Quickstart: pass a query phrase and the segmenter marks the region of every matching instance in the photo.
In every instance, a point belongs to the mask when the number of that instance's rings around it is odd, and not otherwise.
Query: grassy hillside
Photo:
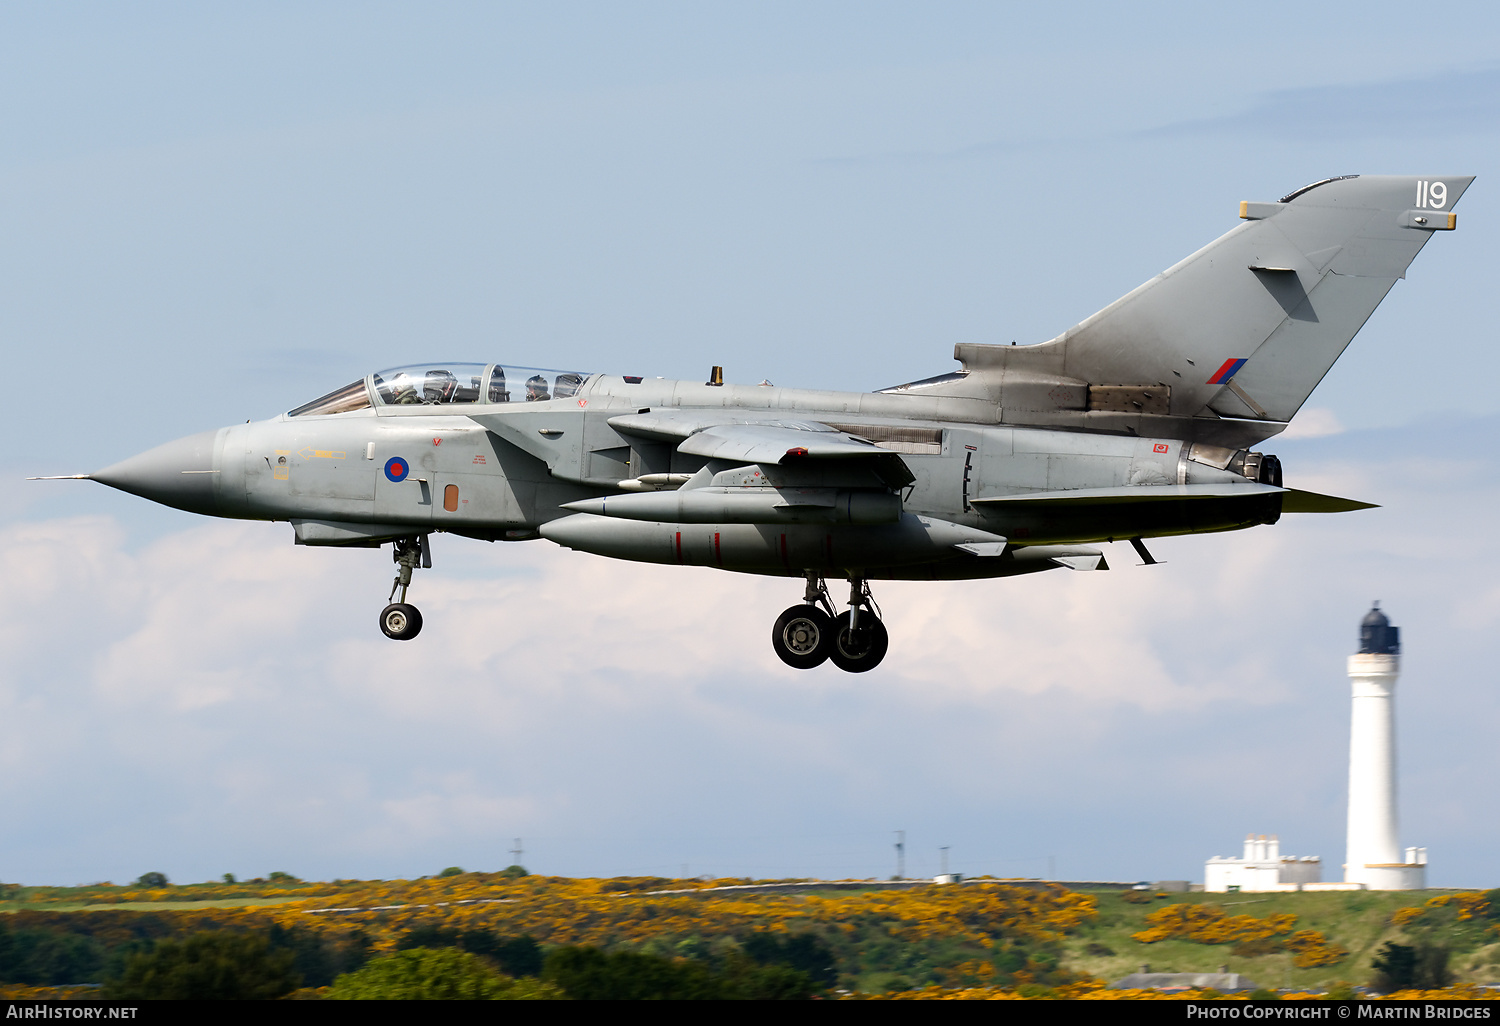
[[[746,880],[574,879],[458,872],[416,880],[306,882],[280,873],[274,879],[166,886],[0,887],[0,958],[0,981],[64,984],[95,981],[134,948],[215,930],[260,933],[298,952],[308,979],[322,979],[425,937],[534,938],[543,948],[576,945],[720,962],[759,933],[815,938],[836,964],[841,986],[872,993],[905,987],[1064,986],[1085,976],[1116,981],[1147,964],[1158,972],[1239,972],[1267,989],[1318,990],[1371,981],[1373,956],[1388,941],[1446,947],[1457,983],[1500,983],[1500,913],[1479,893],[1443,904],[1451,891],[1260,894],[1158,894],[1130,891],[1069,892],[1056,885],[1013,886],[1001,880],[894,891],[875,887],[823,888],[808,880],[790,888],[745,888]],[[1151,926],[1148,916],[1169,909],[1183,928],[1168,939],[1146,944],[1132,937]],[[1300,969],[1287,947],[1335,958],[1331,963]],[[1182,932],[1231,941],[1211,944],[1182,938]]]
[[[1070,968],[1114,981],[1148,964],[1155,972],[1214,972],[1224,965],[1268,988],[1324,989],[1342,981],[1361,985],[1371,977],[1371,959],[1385,942],[1412,943],[1417,931],[1393,926],[1390,919],[1398,909],[1419,906],[1444,891],[1429,890],[1410,892],[1340,892],[1269,894],[1158,894],[1148,903],[1130,903],[1119,892],[1098,892],[1098,917],[1069,936],[1064,943],[1064,961]],[[1180,903],[1215,905],[1230,915],[1249,915],[1261,919],[1277,914],[1297,915],[1296,930],[1316,930],[1351,954],[1335,965],[1306,969],[1294,967],[1292,953],[1236,954],[1234,944],[1205,944],[1178,939],[1143,944],[1130,936],[1145,929],[1147,915],[1166,906]],[[1500,983],[1500,935],[1490,933],[1486,944],[1482,927],[1444,929],[1441,924],[1432,928],[1433,940],[1453,948],[1450,965],[1458,982]]]

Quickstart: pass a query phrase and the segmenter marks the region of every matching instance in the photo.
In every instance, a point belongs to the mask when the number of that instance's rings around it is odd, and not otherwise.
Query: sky
[[[1343,862],[1349,692],[1343,664],[1373,598],[1404,631],[1399,720],[1403,843],[1429,848],[1433,886],[1500,886],[1500,700],[1489,650],[1500,625],[1500,560],[1489,547],[1500,489],[1500,352],[1494,347],[1500,15],[1492,6],[1260,4],[801,3],[504,3],[8,4],[0,11],[0,350],[12,372],[0,489],[8,580],[0,604],[0,880],[57,884],[289,872],[308,878],[405,877],[510,864],[564,875],[890,876],[903,829],[910,876],[937,872],[941,846],[958,873],[1112,880],[1194,879],[1250,832],[1279,834],[1284,852],[1321,855],[1330,880]],[[1238,205],[1346,173],[1474,174],[1455,232],[1433,239],[1283,436],[1269,441],[1293,485],[1378,502],[1380,509],[1153,544],[1154,568],[1114,545],[1108,573],[1054,572],[1005,581],[878,585],[892,650],[875,672],[791,671],[772,654],[768,627],[799,590],[787,581],[611,561],[538,543],[492,545],[441,536],[413,591],[427,623],[419,640],[396,646],[375,628],[393,573],[387,552],[294,548],[287,525],[207,520],[84,482],[25,482],[26,475],[93,471],[167,440],[291,408],[375,369],[427,359],[503,362],[699,379],[718,363],[731,381],[864,391],[949,370],[953,343],[1047,340],[1237,224]]]

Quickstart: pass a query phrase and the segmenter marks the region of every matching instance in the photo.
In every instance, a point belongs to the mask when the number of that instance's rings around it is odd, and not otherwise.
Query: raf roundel
[[[400,482],[406,479],[410,470],[409,464],[402,457],[392,457],[385,465],[384,470],[386,477],[393,482]]]

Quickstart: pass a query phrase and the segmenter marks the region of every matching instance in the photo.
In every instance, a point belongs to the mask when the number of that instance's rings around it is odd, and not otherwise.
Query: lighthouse
[[[1404,890],[1425,888],[1426,848],[1399,848],[1398,831],[1394,695],[1400,668],[1399,628],[1392,625],[1377,602],[1361,622],[1359,651],[1347,659],[1352,691],[1347,842],[1345,882],[1364,884],[1370,890]]]

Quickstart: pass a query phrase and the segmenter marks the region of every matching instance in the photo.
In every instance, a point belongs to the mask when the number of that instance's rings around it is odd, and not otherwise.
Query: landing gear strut
[[[415,638],[422,628],[423,622],[419,609],[405,601],[414,569],[419,565],[424,568],[430,568],[432,564],[427,534],[400,539],[394,544],[393,559],[399,568],[389,598],[394,600],[399,589],[400,602],[391,601],[380,614],[380,627],[385,636],[394,640],[406,641]]]
[[[782,612],[773,629],[772,643],[778,657],[793,668],[810,669],[828,660],[847,672],[866,672],[882,662],[888,648],[888,635],[880,619],[867,584],[862,578],[850,578],[851,589],[848,612],[836,615],[825,583],[814,571],[806,573],[805,601]]]
[[[850,579],[851,591],[848,611],[836,617],[833,647],[829,657],[839,668],[852,673],[865,672],[874,668],[883,660],[888,648],[888,634],[878,615],[867,583],[861,578]]]

